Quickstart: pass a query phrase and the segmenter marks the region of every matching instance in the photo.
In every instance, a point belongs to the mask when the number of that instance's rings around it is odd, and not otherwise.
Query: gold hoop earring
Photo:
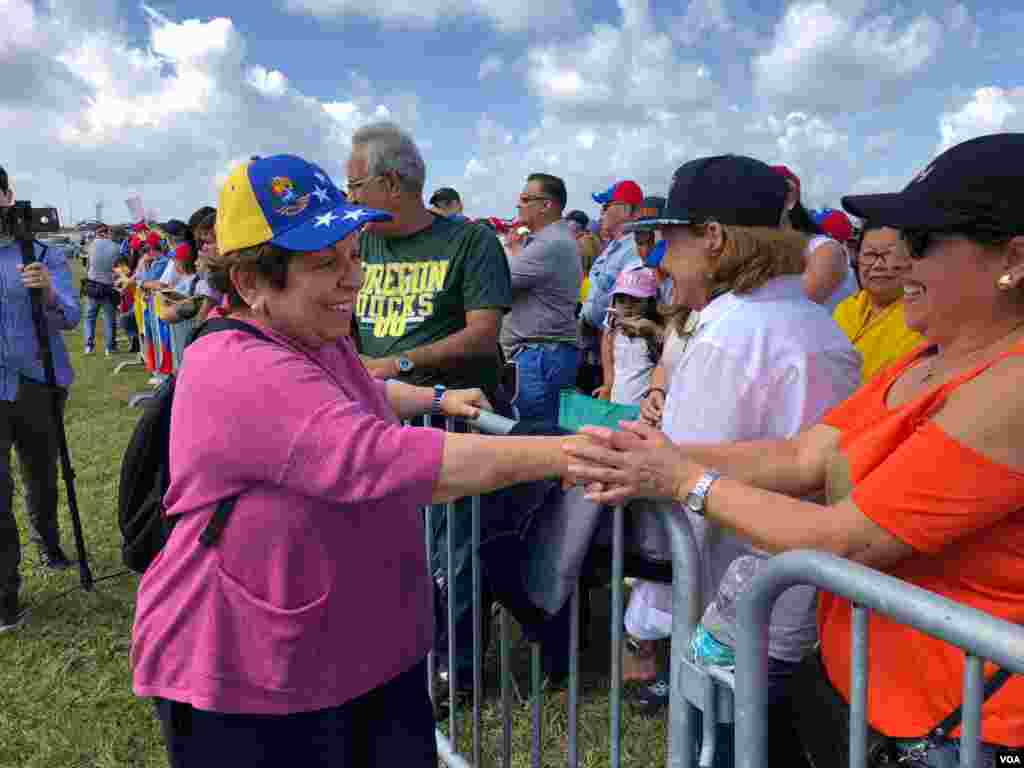
[[[1005,273],[997,280],[997,287],[1003,291],[1009,291],[1013,286],[1013,276],[1009,273]]]

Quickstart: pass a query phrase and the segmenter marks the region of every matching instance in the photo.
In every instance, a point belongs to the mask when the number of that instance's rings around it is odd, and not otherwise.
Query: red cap
[[[177,246],[174,255],[175,261],[188,262],[193,261],[193,255],[191,246],[187,243],[182,243]]]
[[[134,224],[132,228],[134,232],[141,232],[147,230],[147,225],[141,221]]]
[[[801,183],[799,177],[794,173],[785,165],[776,165],[770,167],[775,171],[790,181],[794,183],[797,194],[797,199],[800,200],[801,190]]]
[[[130,240],[130,245],[131,249],[135,250],[139,250],[142,246],[142,239],[137,235],[133,235]]]
[[[819,222],[819,226],[827,235],[840,242],[847,242],[853,238],[854,230],[852,224],[847,216],[843,212],[836,210],[832,210],[826,217]]]
[[[599,193],[592,195],[593,200],[602,205],[606,205],[613,202],[625,203],[634,206],[642,206],[644,197],[640,187],[635,181],[629,180],[624,180],[616,183],[603,193]]]
[[[154,231],[150,231],[146,239],[146,244],[152,247],[158,247],[161,245],[162,241],[160,234]]]

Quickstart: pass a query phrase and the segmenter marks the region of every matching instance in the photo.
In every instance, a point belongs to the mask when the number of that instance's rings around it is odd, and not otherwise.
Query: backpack
[[[118,497],[118,522],[122,537],[122,558],[128,569],[141,574],[146,570],[165,545],[176,522],[176,518],[166,518],[163,498],[170,484],[169,461],[170,420],[175,388],[175,377],[171,376],[163,382],[146,406],[135,427],[122,459]],[[220,501],[210,522],[199,537],[204,546],[213,546],[217,541],[238,499],[234,496]],[[187,341],[186,346],[205,334],[226,330],[239,330],[269,341],[268,337],[249,324],[233,319],[213,318],[195,330]]]

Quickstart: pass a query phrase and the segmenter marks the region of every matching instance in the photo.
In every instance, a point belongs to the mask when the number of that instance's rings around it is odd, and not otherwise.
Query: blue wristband
[[[439,384],[434,386],[434,395],[431,413],[435,416],[439,416],[443,415],[441,408],[441,403],[447,388]]]

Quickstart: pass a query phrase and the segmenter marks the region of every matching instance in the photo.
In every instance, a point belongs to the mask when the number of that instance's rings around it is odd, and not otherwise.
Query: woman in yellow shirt
[[[905,356],[923,343],[923,337],[906,327],[903,304],[903,276],[910,266],[908,249],[898,230],[887,227],[876,227],[866,221],[856,262],[857,274],[862,290],[840,303],[834,313],[834,319],[863,357],[862,374],[864,383],[894,361]]]

